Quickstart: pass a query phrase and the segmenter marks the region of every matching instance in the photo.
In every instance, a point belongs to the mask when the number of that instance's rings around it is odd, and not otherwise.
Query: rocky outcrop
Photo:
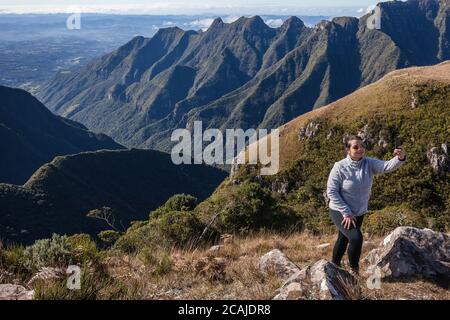
[[[319,132],[321,128],[321,127],[320,123],[315,123],[317,122],[312,121],[305,127],[300,127],[298,135],[299,139],[310,138],[312,138],[316,136]]]
[[[387,148],[388,144],[392,137],[392,133],[387,129],[382,128],[378,129],[368,124],[367,124],[359,130],[357,135],[361,138],[364,144],[369,151],[376,145],[382,148]],[[345,145],[347,136],[344,136],[343,141]]]
[[[290,184],[288,180],[287,179],[283,179],[281,180],[276,180],[271,183],[270,188],[271,191],[284,195],[287,195],[290,191]]]
[[[427,153],[427,158],[435,173],[437,174],[441,174],[449,170],[449,165],[448,148],[447,143],[442,143],[441,148],[435,147],[431,148]]]
[[[34,291],[32,290],[28,290],[24,287],[19,285],[13,284],[0,284],[0,300],[32,300],[34,295]]]
[[[261,257],[258,264],[258,268],[264,273],[271,272],[275,273],[279,277],[284,280],[286,280],[299,271],[299,269],[292,261],[288,259],[284,253],[277,249],[274,249]]]
[[[446,287],[450,286],[450,235],[442,233],[435,232],[429,229],[419,229],[411,227],[398,227],[384,239],[383,243],[377,248],[371,251],[365,259],[368,264],[367,273],[371,274],[375,272],[379,273],[381,279],[391,280],[413,278],[425,278],[437,283]]]
[[[261,257],[257,267],[263,272],[273,272],[286,282],[278,289],[274,300],[318,299],[323,300],[338,299],[336,300],[355,299],[359,298],[358,286],[356,286],[356,279],[346,271],[327,261],[322,259],[312,265],[302,269],[299,268],[291,261],[278,249],[274,249]]]
[[[274,300],[309,299],[328,300],[351,300],[360,298],[360,292],[355,278],[345,270],[338,267],[332,263],[322,259],[312,265],[300,270],[289,278],[278,291],[278,293],[274,298]]]

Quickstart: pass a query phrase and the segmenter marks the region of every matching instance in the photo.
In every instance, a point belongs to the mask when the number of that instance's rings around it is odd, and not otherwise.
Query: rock
[[[380,139],[377,144],[379,145],[377,146],[384,148],[384,149],[387,148],[388,144],[388,143],[384,138],[380,138]]]
[[[373,144],[374,140],[374,136],[372,132],[371,133],[371,129],[367,123],[358,133],[357,135],[360,137],[361,137],[362,141],[366,146],[370,146]]]
[[[292,275],[283,285],[278,291],[279,292],[274,298],[274,300],[301,299],[336,300],[344,300],[359,299],[361,294],[355,278],[346,271],[327,261],[322,259],[317,262],[313,265],[305,268]]]
[[[289,182],[285,180],[281,181],[276,180],[274,181],[273,181],[270,187],[270,190],[277,193],[284,195],[286,195],[288,194],[290,190],[290,186]]]
[[[34,290],[28,290],[24,287],[19,285],[13,284],[0,284],[0,300],[32,300],[34,295]]]
[[[427,153],[427,158],[434,171],[436,174],[440,174],[448,170],[449,168],[448,148],[446,143],[442,143],[440,150],[438,147],[434,147],[430,149]]]
[[[332,138],[333,136],[334,134],[335,136],[335,132],[332,128],[332,131],[331,129],[327,135],[326,139],[328,140]]]
[[[372,250],[364,260],[370,264],[367,270],[368,275],[376,270],[380,272],[380,278],[393,279],[415,278],[416,277],[429,279],[446,287],[450,285],[450,235],[442,233],[435,232],[429,229],[421,229],[410,227],[398,227],[386,237],[380,247]]]
[[[411,95],[411,100],[410,105],[412,109],[413,107],[413,109],[417,107],[418,103],[417,97],[416,97],[413,92]]]
[[[235,180],[234,178],[240,167],[240,165],[237,160],[237,156],[236,158],[233,158],[233,159],[230,170],[230,176],[229,174],[230,179]]]
[[[224,246],[222,245],[215,245],[211,247],[207,250],[208,254],[214,254],[212,255],[218,254],[222,249],[223,251]]]
[[[319,132],[321,128],[321,127],[320,123],[315,123],[317,122],[312,121],[305,127],[300,127],[298,135],[299,139],[308,138],[312,138],[316,136]]]
[[[295,264],[291,261],[278,249],[274,249],[261,257],[258,263],[258,268],[263,272],[274,272],[278,276],[284,280],[287,279],[300,270]]]
[[[302,286],[302,284],[298,282],[292,282],[282,287],[282,290],[272,299],[275,300],[299,300],[303,299],[306,295],[306,290],[304,286]]]

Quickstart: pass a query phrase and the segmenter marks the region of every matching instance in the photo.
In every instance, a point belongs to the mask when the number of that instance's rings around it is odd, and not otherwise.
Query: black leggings
[[[358,269],[362,246],[363,241],[363,237],[362,233],[360,229],[363,221],[363,216],[356,216],[356,229],[352,223],[350,229],[345,229],[342,224],[343,217],[341,213],[334,210],[330,210],[330,215],[333,222],[339,229],[339,233],[333,251],[333,255],[332,259],[333,263],[339,265],[346,250],[348,244],[348,249],[347,251],[349,263],[352,269]]]

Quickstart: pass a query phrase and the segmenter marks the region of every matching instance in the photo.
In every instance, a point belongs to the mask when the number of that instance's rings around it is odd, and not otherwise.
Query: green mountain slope
[[[101,134],[95,134],[89,131],[82,125],[71,120],[54,115],[43,105],[26,91],[0,86],[0,182],[20,184],[24,183],[33,172],[45,163],[51,161],[55,156],[104,149],[116,150],[125,148],[105,135]]]
[[[112,208],[114,217],[114,226],[119,230],[125,229],[131,221],[148,218],[148,213],[163,203],[171,196],[178,193],[189,193],[201,200],[205,199],[225,177],[226,173],[217,169],[201,165],[173,165],[169,154],[147,150],[124,150],[89,152],[67,156],[57,157],[51,162],[39,168],[23,186],[0,184],[0,239],[28,243],[37,239],[47,237],[54,233],[64,234],[85,233],[96,235],[99,231],[112,228],[103,221],[85,216],[90,210],[105,207]]]

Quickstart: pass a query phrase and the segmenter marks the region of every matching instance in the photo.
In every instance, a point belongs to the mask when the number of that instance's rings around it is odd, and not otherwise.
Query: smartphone
[[[396,138],[395,139],[394,144],[394,148],[397,149],[397,148],[401,148],[402,144],[403,144],[402,140],[398,137]]]

